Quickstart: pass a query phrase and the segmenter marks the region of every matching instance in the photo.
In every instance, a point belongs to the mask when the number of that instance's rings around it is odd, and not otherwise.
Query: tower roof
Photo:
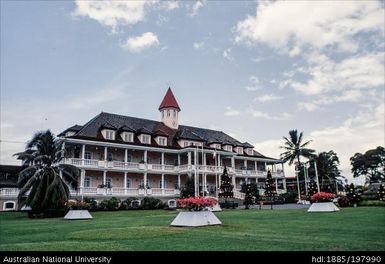
[[[175,108],[179,111],[181,110],[176,100],[170,87],[169,87],[164,98],[163,99],[159,107],[159,111],[160,110],[164,108],[171,108],[169,107]]]

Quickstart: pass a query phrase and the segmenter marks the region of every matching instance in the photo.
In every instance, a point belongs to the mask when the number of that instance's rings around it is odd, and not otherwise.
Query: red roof
[[[164,108],[175,108],[179,111],[181,110],[175,98],[171,89],[172,88],[168,88],[168,89],[164,98],[161,103],[159,107],[159,111],[160,110]]]

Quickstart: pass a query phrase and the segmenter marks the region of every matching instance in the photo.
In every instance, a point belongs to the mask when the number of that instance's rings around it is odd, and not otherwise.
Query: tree
[[[320,185],[320,190],[328,192],[335,192],[335,185],[338,184],[342,185],[342,181],[337,177],[340,177],[340,171],[338,167],[340,163],[337,155],[334,151],[330,150],[329,152],[322,152],[314,156],[312,160],[316,162],[317,169]],[[315,175],[315,171],[314,166],[310,166],[309,170],[309,174]]]
[[[271,203],[271,209],[273,209],[273,203],[274,199],[277,194],[276,190],[275,181],[272,177],[270,170],[268,170],[265,185],[265,190],[264,195],[268,197],[270,199]]]
[[[221,180],[220,191],[218,195],[218,197],[225,198],[225,202],[227,202],[227,198],[232,198],[233,196],[233,190],[234,186],[232,185],[230,177],[229,177],[227,172],[227,168],[225,167],[222,175],[221,176]]]
[[[379,200],[384,201],[385,201],[385,183],[382,183],[379,188],[378,192],[377,193]]]
[[[297,170],[300,170],[301,164],[300,157],[309,158],[307,159],[314,157],[315,150],[307,148],[311,141],[311,140],[304,143],[302,142],[303,138],[303,131],[298,135],[298,130],[289,130],[289,138],[283,137],[285,141],[283,146],[280,147],[287,150],[280,155],[282,159],[285,163],[288,162],[291,166],[294,162],[297,166]],[[299,189],[299,174],[297,174],[297,184]],[[298,193],[299,198],[301,193]]]
[[[385,180],[385,151],[384,147],[378,146],[377,148],[368,150],[363,154],[357,153],[352,157],[350,159],[352,167],[353,177],[366,176],[366,183],[376,182],[380,182]]]
[[[50,130],[38,132],[33,136],[32,140],[28,142],[24,152],[14,154],[27,167],[19,173],[18,184],[20,190],[18,198],[20,206],[25,205],[30,206],[33,212],[44,213],[50,210],[56,210],[62,207],[69,198],[70,194],[67,183],[75,189],[77,188],[77,179],[80,174],[80,170],[74,166],[60,163],[64,156],[64,149],[62,149],[63,142],[55,137]],[[28,197],[24,200],[25,194]]]
[[[360,194],[355,187],[353,183],[349,184],[351,185],[346,186],[346,196],[349,200],[351,205],[352,204],[355,208],[356,207],[358,202],[361,200],[361,196]]]
[[[314,195],[314,194],[318,192],[318,189],[316,184],[315,181],[311,180],[310,181],[308,187],[308,192],[307,201],[308,199],[310,202],[310,197]]]
[[[187,181],[182,189],[181,188],[180,197],[183,198],[193,197],[195,196],[194,183],[194,179],[192,177],[188,177],[187,180]]]
[[[254,204],[254,200],[255,198],[253,194],[253,190],[252,185],[251,183],[248,184],[246,183],[242,185],[241,192],[245,193],[245,197],[244,201],[245,209],[249,209],[249,205],[250,205]]]

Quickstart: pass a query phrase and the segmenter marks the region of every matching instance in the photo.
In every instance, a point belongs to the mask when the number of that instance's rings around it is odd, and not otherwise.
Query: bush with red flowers
[[[336,195],[332,193],[322,192],[318,192],[313,195],[312,195],[310,199],[312,203],[319,202],[332,202],[333,198],[337,197],[336,196]]]
[[[200,211],[208,207],[213,207],[217,202],[216,200],[212,198],[196,197],[188,197],[190,198],[178,199],[177,198],[177,203],[180,208],[186,209],[190,211]]]

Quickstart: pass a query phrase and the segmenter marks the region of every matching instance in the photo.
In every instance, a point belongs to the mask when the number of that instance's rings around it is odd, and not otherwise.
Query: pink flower
[[[188,197],[190,198],[178,199],[177,198],[177,203],[179,207],[190,210],[199,211],[207,207],[213,207],[217,202],[216,200],[212,198],[196,197]]]
[[[336,195],[332,193],[322,192],[317,192],[310,198],[311,202],[328,202],[332,201],[332,199],[336,197]]]

